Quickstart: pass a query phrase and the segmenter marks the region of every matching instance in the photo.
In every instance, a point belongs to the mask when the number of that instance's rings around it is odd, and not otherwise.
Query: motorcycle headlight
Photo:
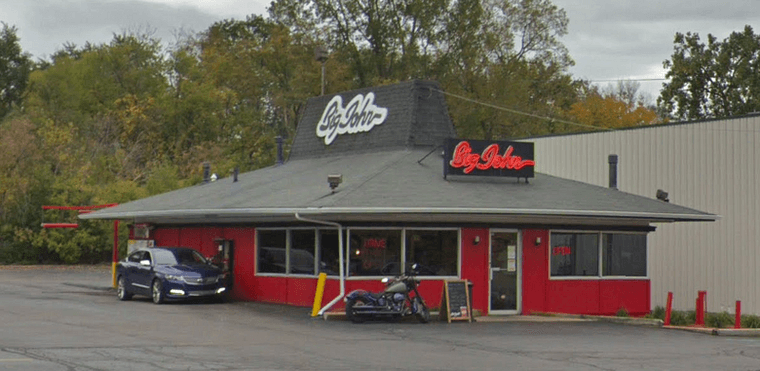
[[[165,278],[170,281],[183,281],[183,277],[180,275],[166,275]]]

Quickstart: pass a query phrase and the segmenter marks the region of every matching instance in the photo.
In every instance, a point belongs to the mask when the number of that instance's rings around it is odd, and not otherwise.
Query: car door
[[[133,286],[144,292],[149,292],[153,274],[152,261],[150,251],[141,251],[141,254],[135,256],[136,259],[140,259],[136,263],[132,265],[132,273],[130,279]]]

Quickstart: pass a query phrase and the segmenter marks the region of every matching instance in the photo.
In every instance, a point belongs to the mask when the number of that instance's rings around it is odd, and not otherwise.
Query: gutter
[[[305,218],[300,216],[298,212],[294,212],[294,216],[297,220],[307,222],[318,224],[334,226],[338,231],[339,253],[339,273],[340,291],[339,295],[318,311],[318,315],[321,316],[335,304],[345,296],[345,284],[344,265],[345,267],[343,249],[343,227],[340,223],[320,220]]]

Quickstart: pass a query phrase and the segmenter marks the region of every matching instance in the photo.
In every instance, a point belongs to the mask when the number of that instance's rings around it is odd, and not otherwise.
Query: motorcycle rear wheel
[[[353,299],[349,299],[346,303],[345,310],[347,319],[348,319],[354,323],[360,323],[364,322],[366,318],[356,312],[356,307],[364,306],[369,304],[365,299],[361,298],[355,298]]]
[[[422,303],[422,302],[419,298],[415,298],[416,303],[417,307],[417,313],[416,313],[418,320],[422,323],[428,323],[430,320],[430,312],[428,307]]]

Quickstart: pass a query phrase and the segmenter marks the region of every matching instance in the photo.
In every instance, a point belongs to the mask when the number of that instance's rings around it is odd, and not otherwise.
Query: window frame
[[[462,257],[462,228],[447,228],[443,227],[435,228],[412,227],[410,228],[404,228],[404,232],[402,235],[402,267],[406,268],[406,249],[407,231],[456,231],[457,236],[456,257],[457,262],[456,263],[457,269],[456,276],[417,276],[423,279],[458,279],[461,275],[462,263],[461,265]]]
[[[554,281],[591,280],[650,280],[649,258],[650,256],[649,252],[648,233],[635,231],[603,230],[572,230],[559,229],[557,230],[549,230],[549,240],[547,246],[547,274],[550,281]],[[597,254],[598,274],[593,276],[554,276],[551,271],[552,265],[552,233],[579,234],[597,234]],[[644,235],[646,239],[646,276],[620,276],[604,275],[603,268],[603,247],[602,243],[603,234],[633,234]]]
[[[600,275],[609,279],[637,279],[635,278],[644,279],[648,279],[650,271],[649,266],[649,258],[650,256],[649,251],[648,234],[641,232],[633,232],[611,231],[600,231]],[[610,275],[604,275],[604,260],[604,254],[603,237],[605,234],[616,235],[624,234],[633,235],[643,235],[645,239],[645,267],[646,274],[642,276],[632,276]]]
[[[322,259],[320,231],[334,231],[334,228],[316,227],[297,227],[269,227],[255,228],[254,237],[256,252],[254,256],[255,276],[272,277],[315,278],[319,273],[311,274],[290,274],[290,259],[292,243],[291,231],[298,230],[313,230],[315,234],[315,244],[313,253],[315,257],[315,272],[319,272],[320,268],[319,263]],[[457,238],[456,267],[456,276],[416,276],[421,280],[434,280],[457,279],[461,277],[462,243],[462,228],[450,227],[394,227],[356,226],[346,226],[342,229],[345,234],[344,249],[344,279],[349,280],[377,280],[388,275],[366,276],[351,276],[349,271],[350,265],[350,260],[349,256],[351,249],[350,243],[352,230],[358,231],[373,230],[383,231],[400,230],[400,266],[405,269],[406,259],[406,241],[407,231],[456,231]],[[260,231],[286,231],[286,273],[259,272],[259,235]],[[328,279],[338,279],[339,275],[327,275]]]

